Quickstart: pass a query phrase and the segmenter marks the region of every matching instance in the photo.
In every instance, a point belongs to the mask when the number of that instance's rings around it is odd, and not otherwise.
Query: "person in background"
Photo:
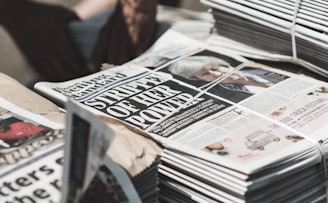
[[[63,81],[83,76],[99,70],[102,63],[109,63],[117,65],[124,63],[139,55],[151,45],[155,31],[157,0],[84,0],[78,3],[72,10],[62,6],[28,0],[0,0],[0,24],[10,35],[27,60],[32,66],[41,76],[43,80],[54,81]],[[93,18],[97,19],[101,19],[96,30],[92,29],[90,35],[81,39],[75,40],[74,38],[79,36],[78,31],[83,30],[87,33],[88,26],[88,20]],[[80,45],[86,40],[91,40],[87,42],[89,51],[80,50],[86,46]]]

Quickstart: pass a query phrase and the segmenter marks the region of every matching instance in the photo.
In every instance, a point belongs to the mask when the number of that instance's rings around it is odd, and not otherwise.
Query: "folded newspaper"
[[[104,202],[130,203],[145,202],[157,202],[159,198],[158,179],[157,170],[158,162],[155,158],[161,149],[156,145],[130,131],[128,131],[120,126],[121,131],[117,131],[117,126],[105,118],[101,119],[83,108],[77,103],[69,101],[66,106],[67,112],[65,144],[65,159],[63,181],[62,197],[61,202],[66,203],[72,203],[76,202],[85,203],[96,201],[101,203]]]
[[[52,121],[42,116],[24,109],[0,97],[0,189],[0,196],[1,202],[58,202],[60,195],[61,174],[63,153],[63,135],[62,131],[63,125]],[[41,105],[40,110],[46,107]]]
[[[0,124],[1,128],[0,133],[0,196],[1,202],[58,202],[60,197],[60,192],[61,174],[63,153],[63,143],[62,122],[64,118],[63,114],[56,105],[25,87],[12,78],[4,74],[0,73]]]
[[[249,202],[284,202],[288,201],[299,202],[323,200],[326,196],[326,169],[327,127],[325,123],[328,119],[328,84],[305,76],[301,76],[253,62],[218,47],[214,50],[205,44],[190,39],[173,31],[168,31],[143,55],[126,64],[112,68],[84,77],[60,83],[38,82],[34,87],[41,93],[59,102],[66,103],[70,98],[79,103],[86,109],[95,114],[117,120],[139,133],[150,137],[163,145],[166,149],[162,155],[160,169],[162,190],[161,197],[163,201],[183,201],[187,199],[196,201]]]
[[[0,181],[0,196],[1,202],[45,202],[49,203],[60,202],[62,194],[66,188],[62,186],[67,179],[62,180],[62,174],[63,166],[67,167],[64,161],[64,136],[66,140],[70,137],[63,130],[66,115],[58,106],[27,88],[9,76],[0,73]],[[88,162],[84,168],[87,173],[79,177],[87,181],[81,181],[83,185],[74,185],[80,188],[78,198],[84,191],[85,202],[100,195],[99,190],[104,198],[122,194],[119,190],[110,190],[116,187],[115,180],[116,178],[126,194],[125,202],[136,202],[135,200],[140,198],[142,202],[155,202],[158,198],[158,188],[157,171],[158,161],[157,156],[161,150],[157,144],[131,131],[124,126],[107,118],[103,118],[100,122],[96,122],[96,118],[92,118],[90,126],[96,126],[97,130],[103,129],[100,133],[105,133],[107,137],[111,133],[106,133],[110,127],[118,135],[116,139],[110,141],[111,145],[105,151],[105,155],[102,159],[100,155],[95,153],[95,145],[91,145],[89,150],[83,146],[77,144],[80,153],[92,154],[92,160],[98,163]],[[80,108],[68,108],[79,112],[77,114],[86,114],[85,110]],[[74,168],[82,165],[74,165],[73,171],[81,175],[82,168]],[[94,177],[91,172],[95,171],[100,163],[103,163]],[[145,178],[152,180],[145,184],[139,180]],[[94,141],[102,139],[93,135],[90,139]],[[98,128],[102,125],[106,122],[106,127]],[[77,199],[71,197],[70,201],[77,201]],[[136,196],[130,191],[137,191]],[[77,161],[82,159],[73,159]]]
[[[95,190],[89,196],[97,197],[92,200],[99,202],[107,202],[103,200],[114,202],[141,202],[141,201],[127,173],[106,154],[107,151],[112,142],[115,137],[114,131],[104,122],[91,113],[82,109],[76,104],[72,102],[68,102],[66,109],[68,110],[66,122],[65,153],[62,195],[61,202],[66,203],[76,203],[86,201],[85,199],[91,197],[85,197],[86,192],[89,187],[91,182],[97,177],[105,186],[105,192],[95,194]],[[94,187],[96,188],[100,185],[98,181]]]
[[[327,22],[328,18],[326,14],[328,10],[328,5],[326,1],[291,1],[287,0],[275,1],[255,1],[227,0],[202,0],[200,1],[212,9],[214,21],[215,34],[210,38],[209,43],[226,47],[234,50],[245,56],[253,58],[259,58],[269,60],[290,61],[301,65],[309,69],[326,77],[328,76],[328,71],[327,67],[328,61],[328,57],[327,52],[328,46],[327,42],[328,38],[327,34],[328,28]]]

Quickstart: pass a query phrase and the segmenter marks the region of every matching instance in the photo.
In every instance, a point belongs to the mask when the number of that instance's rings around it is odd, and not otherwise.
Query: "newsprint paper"
[[[222,52],[219,48],[211,49],[204,45],[169,30],[142,56],[126,64],[112,68],[84,77],[60,83],[40,82],[36,84],[35,88],[44,95],[64,103],[70,98],[80,103],[87,109],[97,114],[117,119],[138,130],[144,132],[168,148],[214,163],[223,170],[228,168],[230,174],[239,174],[241,179],[245,180],[252,175],[266,169],[273,168],[279,163],[285,163],[287,167],[292,165],[291,158],[299,156],[310,157],[313,163],[321,160],[318,151],[318,143],[324,143],[327,137],[328,128],[325,124],[328,119],[328,87],[327,83],[264,66],[228,52]]]
[[[82,201],[84,194],[96,176],[107,186],[107,195],[103,194],[99,194],[96,200],[100,201],[101,196],[105,196],[113,202],[129,202],[134,203],[141,202],[137,193],[127,173],[107,155],[108,148],[114,138],[115,134],[107,124],[90,112],[86,111],[77,104],[71,101],[65,106],[68,110],[66,122],[65,151],[65,159],[63,179],[62,195],[61,202],[64,203],[77,203]]]
[[[61,201],[66,203],[73,202],[79,202],[83,193],[87,190],[91,182],[96,176],[106,185],[108,193],[106,197],[111,197],[112,202],[141,202],[129,176],[122,167],[118,166],[107,154],[108,148],[114,136],[113,132],[107,124],[92,114],[73,103],[69,104],[70,110],[67,115],[67,129],[63,130],[63,125],[58,123],[53,122],[41,116],[25,110],[6,100],[0,98],[0,200],[5,203],[18,202],[38,202],[57,203]],[[64,155],[64,135],[65,134],[66,151]]]
[[[51,121],[42,116],[27,111],[4,99],[0,98],[0,198],[1,202],[54,202],[59,202],[63,159],[63,140],[62,125]]]

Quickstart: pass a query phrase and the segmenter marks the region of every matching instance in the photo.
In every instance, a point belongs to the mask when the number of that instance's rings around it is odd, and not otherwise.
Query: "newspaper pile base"
[[[326,33],[328,29],[326,22],[327,3],[319,3],[319,6],[312,2],[294,1],[270,2],[270,3],[243,1],[211,0],[201,0],[204,4],[211,7],[214,20],[215,33],[208,42],[212,44],[226,47],[234,50],[247,57],[258,58],[269,60],[290,61],[300,65],[324,76],[328,77],[328,57],[327,53],[328,45],[327,43],[328,37]]]
[[[326,155],[328,108],[328,83],[278,70],[250,61],[242,57],[226,51],[222,52],[217,48],[213,50],[205,45],[169,30],[142,56],[124,65],[108,69],[92,75],[61,83],[39,82],[34,88],[51,98],[64,103],[70,98],[82,104],[83,107],[96,114],[110,117],[121,121],[135,130],[146,134],[162,144],[167,149],[162,155],[160,169],[162,190],[161,199],[165,201],[182,201],[187,198],[205,202],[209,200],[227,202],[277,202],[281,201],[306,202],[320,200],[326,198],[326,169],[321,152]]]

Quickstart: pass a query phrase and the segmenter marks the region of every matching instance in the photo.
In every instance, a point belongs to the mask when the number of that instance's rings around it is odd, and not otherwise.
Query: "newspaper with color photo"
[[[53,122],[39,115],[29,112],[0,97],[0,189],[0,199],[4,202],[58,202],[60,198],[60,193],[63,158],[63,135],[62,131],[63,127],[61,124]]]
[[[139,58],[143,59],[161,53],[157,50],[171,50],[177,39],[181,39],[179,47],[184,47],[182,54],[174,53],[177,57],[170,56],[168,60],[162,63],[155,62],[155,67],[136,62],[138,58],[128,64],[106,70],[106,74],[117,74],[122,71],[130,74],[122,79],[96,90],[89,89],[87,94],[83,97],[71,97],[83,105],[87,109],[95,113],[116,118],[137,129],[147,133],[154,139],[161,142],[165,146],[213,162],[217,164],[249,175],[263,169],[301,154],[305,151],[317,151],[316,142],[326,138],[322,132],[327,131],[326,127],[321,122],[327,118],[327,112],[320,110],[326,108],[327,103],[323,92],[327,89],[327,84],[323,82],[293,74],[250,61],[238,55],[218,49],[213,49],[197,42],[191,43],[190,39],[183,40],[183,35],[172,32],[168,32],[144,55]],[[61,83],[52,83],[42,82],[37,84],[36,88],[54,98],[59,98],[80,92],[69,91],[69,87],[84,83],[104,71],[96,74],[74,80]],[[298,118],[290,122],[283,122],[289,118],[278,119],[272,116],[286,107],[289,114],[282,114],[290,118]],[[191,47],[190,51],[185,51],[187,47]]]

